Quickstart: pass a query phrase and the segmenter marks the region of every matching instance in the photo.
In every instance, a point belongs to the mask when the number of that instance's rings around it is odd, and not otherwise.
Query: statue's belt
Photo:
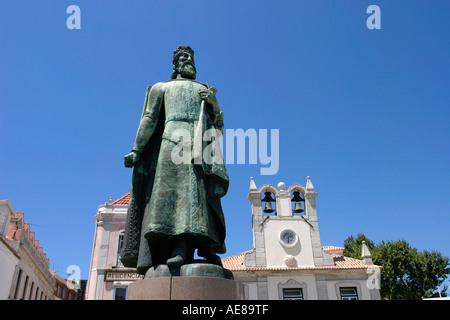
[[[190,122],[197,122],[199,121],[198,114],[197,116],[191,115],[193,116],[185,115],[181,116],[174,115],[176,116],[169,116],[169,117],[165,119],[165,124],[166,124],[171,121],[175,121]]]

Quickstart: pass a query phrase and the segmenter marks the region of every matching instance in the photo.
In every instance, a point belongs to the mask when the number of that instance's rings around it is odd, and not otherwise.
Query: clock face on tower
[[[282,246],[287,248],[291,248],[295,246],[296,245],[298,241],[298,237],[295,231],[294,231],[290,229],[284,229],[280,231],[279,236],[279,241]]]

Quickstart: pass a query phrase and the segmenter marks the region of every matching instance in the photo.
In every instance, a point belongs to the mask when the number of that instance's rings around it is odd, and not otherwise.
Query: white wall
[[[10,252],[9,248],[2,242],[0,242],[0,271],[1,269],[0,276],[0,300],[7,300],[10,292],[11,284],[16,266],[18,262],[18,258]]]
[[[285,218],[273,217],[271,216],[266,222],[264,231],[267,266],[287,266],[284,262],[286,256],[290,255],[295,257],[299,266],[313,266],[314,264],[310,231],[310,226],[299,217]],[[287,228],[294,230],[299,238],[297,245],[293,248],[286,248],[282,246],[278,240],[280,230]]]

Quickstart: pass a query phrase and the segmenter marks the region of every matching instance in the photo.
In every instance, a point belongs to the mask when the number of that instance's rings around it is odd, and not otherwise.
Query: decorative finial
[[[363,239],[362,244],[362,256],[364,264],[370,265],[373,264],[371,257],[372,256],[367,245],[366,244],[366,243]]]
[[[307,176],[306,190],[307,189],[309,191],[314,191],[314,187],[310,179],[310,176]]]
[[[286,188],[286,184],[283,182],[279,182],[277,186],[280,191],[284,191]]]
[[[250,179],[251,180],[250,183],[250,191],[257,191],[257,188],[253,178],[252,176]]]

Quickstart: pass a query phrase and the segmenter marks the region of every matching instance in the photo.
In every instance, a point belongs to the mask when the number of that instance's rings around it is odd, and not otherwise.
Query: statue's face
[[[182,52],[178,57],[176,70],[183,78],[194,79],[196,78],[196,70],[193,56],[188,52]]]

